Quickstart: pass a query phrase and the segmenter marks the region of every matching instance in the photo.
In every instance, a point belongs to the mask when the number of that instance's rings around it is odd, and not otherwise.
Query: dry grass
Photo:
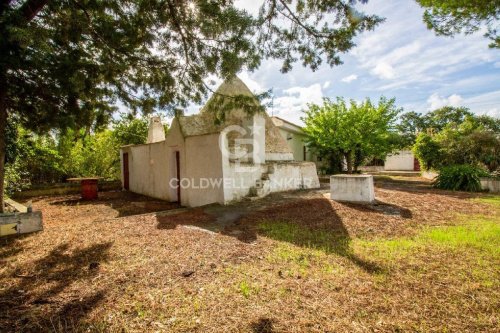
[[[386,186],[377,189],[377,198],[382,202],[374,207],[333,203],[317,192],[299,192],[221,209],[197,209],[174,215],[148,213],[177,207],[138,196],[110,193],[98,202],[83,204],[74,197],[42,198],[33,204],[44,213],[45,231],[20,238],[0,239],[0,331],[10,331],[239,332],[306,332],[427,331],[496,332],[499,328],[500,237],[498,197]],[[238,217],[230,221],[219,219],[221,215]]]

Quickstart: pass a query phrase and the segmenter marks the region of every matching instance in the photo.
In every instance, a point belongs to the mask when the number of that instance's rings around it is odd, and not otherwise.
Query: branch
[[[324,34],[323,34],[314,29],[307,25],[302,23],[301,21],[295,14],[288,6],[285,1],[281,0],[280,1],[280,2],[288,12],[289,14],[290,15],[286,15],[286,14],[282,12],[282,16],[283,15],[287,18],[293,22],[294,22],[308,32],[308,33],[316,38],[324,38],[329,36]]]
[[[43,8],[49,1],[50,0],[29,0],[23,4],[19,10],[22,16],[26,23],[30,22]],[[10,0],[6,0],[7,2]]]
[[[173,23],[176,29],[179,33],[181,37],[182,42],[185,55],[185,59],[186,63],[190,63],[188,50],[189,48],[188,43],[185,36],[177,16],[177,13],[174,4],[170,1],[166,1],[168,2],[168,6],[171,14]]]

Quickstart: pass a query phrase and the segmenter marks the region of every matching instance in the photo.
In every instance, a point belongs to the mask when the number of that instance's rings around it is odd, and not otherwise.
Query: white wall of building
[[[186,138],[186,146],[185,177],[192,186],[188,188],[181,188],[181,201],[184,206],[195,207],[215,203],[224,203],[223,186],[213,185],[214,182],[223,178],[222,165],[222,154],[219,148],[219,134],[210,134],[212,135],[195,136]]]
[[[166,141],[156,143],[126,147],[121,148],[121,156],[127,152],[129,156],[129,190],[134,192],[169,201],[177,201],[176,177],[177,179],[176,152],[179,151],[180,162],[181,194],[181,205],[194,207],[217,202],[223,202],[222,188],[209,186],[202,189],[204,179],[212,178],[217,179],[222,178],[222,169],[221,154],[218,145],[218,134],[183,138],[178,123],[174,120],[168,134]],[[122,165],[122,185],[124,180],[123,175],[123,162]]]
[[[305,144],[304,139],[305,141],[305,136],[300,134],[291,132],[280,128],[279,130],[281,134],[286,141],[288,145],[292,151],[294,158],[295,161],[304,161],[304,150]]]
[[[414,156],[412,152],[408,150],[402,150],[397,153],[388,155],[385,162],[384,166],[384,170],[391,171],[414,171]]]

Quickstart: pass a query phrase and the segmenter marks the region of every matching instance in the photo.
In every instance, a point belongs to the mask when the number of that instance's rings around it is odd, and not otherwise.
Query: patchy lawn
[[[224,207],[216,206],[168,213],[175,205],[127,193],[115,192],[102,193],[99,202],[83,203],[73,196],[35,199],[34,207],[43,211],[45,228],[43,232],[18,238],[0,239],[0,331],[106,331],[139,332],[151,331],[184,332],[346,332],[384,331],[495,332],[499,331],[500,284],[500,197],[431,190],[423,185],[381,183],[375,189],[379,204],[369,206],[342,204],[330,201],[324,191],[301,191],[274,195],[266,199]]]

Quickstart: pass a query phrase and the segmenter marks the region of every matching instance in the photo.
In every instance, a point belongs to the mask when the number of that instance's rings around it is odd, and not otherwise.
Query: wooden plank
[[[14,234],[17,234],[18,232],[17,228],[18,224],[16,223],[11,223],[7,224],[4,224],[0,225],[0,237]]]
[[[9,198],[8,198],[4,200],[5,203],[11,206],[16,209],[16,211],[20,212],[21,213],[27,213],[27,207]]]
[[[34,232],[43,230],[42,215],[43,214],[39,211],[35,212],[6,214],[0,215],[0,228],[3,230],[0,236],[4,236],[8,234],[21,234]],[[12,230],[15,226],[15,230],[13,233]]]

